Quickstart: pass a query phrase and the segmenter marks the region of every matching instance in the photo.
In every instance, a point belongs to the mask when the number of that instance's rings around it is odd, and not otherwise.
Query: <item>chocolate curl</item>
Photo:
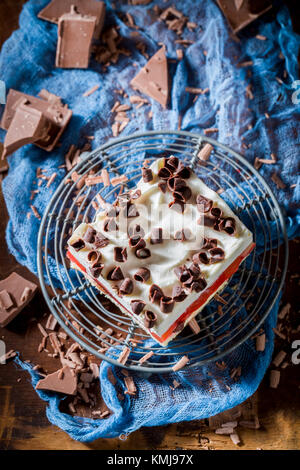
[[[184,211],[184,202],[179,200],[174,199],[172,202],[170,202],[168,206],[169,208],[174,210],[179,213],[183,213]]]
[[[95,236],[95,239],[93,244],[95,248],[102,248],[108,245],[109,244],[109,240],[102,234],[98,232],[97,232]]]
[[[153,179],[153,174],[151,169],[147,168],[142,168],[142,177],[144,182],[147,183],[151,182]]]
[[[173,197],[177,200],[181,201],[186,202],[191,198],[192,194],[192,192],[190,188],[186,186],[187,187],[180,188],[173,192]]]
[[[129,240],[129,246],[132,248],[140,249],[145,248],[146,244],[145,240],[141,238],[138,236],[134,237],[131,237]]]
[[[168,179],[167,184],[167,185],[169,189],[171,192],[183,189],[185,186],[186,188],[186,182],[182,178],[174,176],[172,176]]]
[[[172,297],[175,302],[182,302],[187,296],[187,295],[183,289],[180,285],[177,285],[173,287],[172,293]]]
[[[162,237],[162,228],[153,228],[151,234],[150,243],[153,244],[161,244],[163,240]]]
[[[180,162],[178,166],[177,170],[175,174],[175,176],[177,176],[184,179],[188,179],[190,177],[191,173],[190,169],[187,167],[181,162]]]
[[[189,287],[190,292],[194,291],[198,293],[199,292],[203,290],[207,287],[207,283],[205,279],[204,278],[200,278],[194,281],[193,281]]]
[[[94,243],[95,240],[96,230],[89,226],[86,231],[83,238],[86,242],[90,243]]]
[[[199,266],[195,264],[192,264],[189,268],[189,270],[192,275],[194,280],[198,279],[198,278],[200,275],[201,271]]]
[[[118,262],[125,262],[127,259],[127,250],[125,246],[125,248],[119,247],[114,247],[114,260]]]
[[[199,194],[196,199],[197,206],[197,210],[201,213],[206,213],[210,211],[212,207],[213,203],[213,201]]]
[[[100,275],[104,267],[104,265],[100,263],[96,262],[92,264],[92,266],[87,269],[94,278],[98,278]]]
[[[132,293],[134,288],[133,281],[129,278],[125,278],[123,282],[121,284],[119,290],[120,293],[124,295],[128,295]]]
[[[158,187],[159,189],[162,193],[166,193],[167,189],[167,183],[164,181],[162,181],[158,183]]]
[[[140,259],[145,259],[150,257],[151,255],[151,253],[149,249],[147,248],[140,248],[135,251],[135,256]]]
[[[93,263],[98,262],[100,261],[102,256],[101,253],[94,250],[93,250],[89,252],[87,256],[88,261]]]
[[[225,257],[225,253],[223,249],[219,247],[216,247],[209,250],[209,253],[211,257],[210,262],[212,264],[222,261]]]
[[[109,218],[111,219],[106,219],[104,220],[103,229],[106,232],[112,231],[116,231],[118,230],[118,226],[113,218]]]
[[[128,218],[132,218],[140,216],[139,215],[139,213],[135,205],[134,204],[130,204],[125,208],[124,212],[124,216]]]
[[[172,297],[163,296],[160,300],[160,310],[164,313],[171,313],[174,307],[175,302],[172,298]]]
[[[172,156],[168,158],[165,158],[164,161],[164,167],[168,168],[169,170],[173,172],[177,169],[179,164],[179,160],[178,157]]]
[[[171,171],[166,167],[164,167],[159,170],[158,175],[161,179],[168,180],[172,175]]]
[[[108,273],[107,278],[109,280],[115,280],[113,281],[123,280],[124,278],[123,272],[119,266],[118,266],[113,269],[113,270]]]
[[[151,286],[149,292],[149,298],[152,303],[159,302],[162,297],[164,296],[163,292],[160,287],[154,284],[152,285]]]
[[[70,246],[74,248],[77,252],[78,251],[84,248],[85,247],[85,243],[83,239],[79,238],[79,239],[71,243]]]
[[[207,250],[217,247],[218,240],[216,239],[212,239],[204,238],[203,241],[202,249]]]
[[[234,235],[236,232],[236,224],[235,219],[231,217],[227,217],[227,218],[222,219],[220,224],[219,227],[221,231],[225,231],[228,235]]]
[[[130,237],[134,237],[138,236],[142,238],[145,236],[145,233],[142,227],[138,224],[137,224],[132,227],[129,227],[128,232],[128,236]]]
[[[132,300],[131,303],[132,310],[134,314],[139,315],[141,313],[144,308],[146,304],[144,301],[137,299],[136,300]]]
[[[181,274],[179,278],[180,282],[184,284],[190,284],[193,280],[193,276],[189,269],[185,269]]]
[[[209,264],[210,261],[208,257],[206,252],[205,251],[201,251],[193,255],[193,262],[196,264],[202,263],[203,264]]]
[[[139,282],[145,283],[150,277],[150,270],[146,268],[140,268],[134,275],[134,279]]]
[[[222,214],[222,210],[220,208],[216,207],[212,207],[210,210],[210,212],[211,216],[217,218],[217,219],[221,218]]]
[[[144,323],[145,327],[149,329],[153,327],[155,324],[157,320],[157,316],[154,312],[147,310],[145,313],[144,319]]]

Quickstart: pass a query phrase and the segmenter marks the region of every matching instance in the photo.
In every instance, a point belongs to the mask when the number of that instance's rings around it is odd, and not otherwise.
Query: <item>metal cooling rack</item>
[[[288,261],[288,245],[284,219],[275,197],[267,184],[255,169],[241,156],[213,139],[182,131],[152,131],[112,140],[84,157],[61,182],[45,212],[41,223],[38,240],[38,270],[42,291],[52,313],[69,336],[91,353],[118,366],[117,360],[124,346],[128,346],[133,350],[125,366],[129,369],[152,372],[168,372],[183,354],[188,354],[190,361],[187,368],[218,360],[232,351],[257,332],[271,310],[283,285]],[[145,158],[149,161],[171,154],[176,155],[189,166],[214,190],[226,195],[226,201],[253,233],[257,246],[229,282],[221,295],[227,304],[222,304],[222,315],[215,300],[196,317],[201,330],[199,335],[194,335],[188,327],[165,348],[153,342],[149,345],[149,336],[128,317],[124,315],[89,283],[80,272],[70,269],[66,254],[66,242],[71,232],[83,221],[92,221],[95,214],[95,197],[98,193],[111,203],[121,190],[122,185],[106,188],[101,184],[89,187],[79,185],[83,178],[92,170],[96,176],[105,167],[113,177],[125,174],[128,178],[125,189],[135,186],[141,176],[141,167]],[[211,143],[214,148],[210,160],[203,166],[196,155],[205,143]],[[154,353],[150,361],[140,365],[138,360],[152,349]],[[81,177],[75,182],[69,177],[74,170]],[[114,330],[113,336],[104,331],[109,328]],[[109,348],[109,352],[104,355],[103,348]]]

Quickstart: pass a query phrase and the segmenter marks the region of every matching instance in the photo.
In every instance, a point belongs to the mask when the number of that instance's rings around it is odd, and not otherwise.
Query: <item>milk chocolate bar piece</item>
[[[44,390],[56,392],[65,394],[70,395],[75,395],[77,390],[77,376],[67,365],[61,369],[53,373],[48,375],[37,383],[36,388],[38,390]]]
[[[165,52],[165,48],[164,46],[155,53],[147,63],[133,79],[130,84],[134,88],[156,100],[165,108],[166,108],[169,96],[169,87],[168,66]]]
[[[58,25],[58,38],[56,56],[56,67],[65,68],[88,68],[92,41],[96,24],[96,16],[84,16],[78,13],[72,5],[70,13],[65,14],[59,18]]]
[[[35,294],[37,289],[37,285],[31,282],[14,272],[9,276],[0,282],[0,327],[3,327],[10,323],[22,310],[31,300]]]
[[[38,17],[41,19],[46,20],[50,22],[58,24],[59,18],[65,14],[70,12],[72,4],[76,7],[76,11],[82,15],[88,15],[96,17],[96,23],[94,33],[94,38],[99,38],[103,27],[105,16],[105,4],[103,1],[89,0],[52,0],[44,9],[39,12]]]
[[[39,97],[34,97],[18,91],[11,89],[8,94],[5,108],[0,125],[1,128],[8,131],[8,143],[11,149],[14,146],[13,141],[18,142],[19,138],[19,133],[18,128],[24,125],[24,133],[27,126],[25,115],[29,113],[31,123],[35,122],[35,128],[31,127],[31,136],[24,134],[24,138],[28,139],[36,145],[47,151],[52,151],[68,124],[72,116],[72,112],[67,106],[62,104],[60,98],[55,95],[44,90],[41,91]],[[37,119],[40,115],[40,121]],[[30,133],[28,127],[27,132]]]
[[[270,0],[217,0],[217,2],[233,31],[235,33],[237,33],[266,12],[273,6]]]

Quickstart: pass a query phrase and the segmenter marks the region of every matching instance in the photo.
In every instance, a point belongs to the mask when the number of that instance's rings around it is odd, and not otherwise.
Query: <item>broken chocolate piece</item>
[[[169,94],[169,87],[168,66],[165,52],[165,48],[164,46],[156,52],[147,63],[133,79],[130,83],[133,89],[137,89],[142,93],[144,93],[160,103],[165,109],[167,105]]]
[[[89,243],[94,243],[95,240],[96,230],[89,226],[86,231],[84,235],[83,240]]]
[[[216,0],[219,6],[226,18],[234,33],[237,33],[266,12],[271,9],[272,5],[270,0],[265,0],[253,1],[247,0],[236,2],[238,1],[226,0]]]
[[[175,302],[182,302],[187,296],[187,295],[184,290],[180,285],[177,285],[173,287],[172,293],[172,297]]]
[[[123,282],[121,284],[119,290],[120,293],[124,295],[128,295],[132,293],[134,288],[133,281],[129,278],[125,278]]]
[[[135,252],[136,257],[140,259],[145,259],[150,257],[151,255],[151,253],[149,249],[147,248],[138,248]]]
[[[68,395],[75,395],[77,391],[77,375],[73,373],[70,367],[66,366],[61,369],[53,373],[48,375],[37,383],[36,388],[38,390],[44,390],[56,392],[61,393]]]
[[[144,182],[147,183],[151,182],[153,179],[153,174],[151,169],[142,167],[142,177]]]
[[[149,269],[145,268],[140,268],[134,275],[134,279],[139,282],[145,283],[150,277],[150,273]]]
[[[171,313],[174,307],[175,303],[174,299],[172,297],[163,296],[160,300],[160,308],[163,313]]]
[[[162,228],[153,228],[151,234],[150,243],[153,244],[161,244],[163,240],[162,235]]]
[[[73,4],[70,11],[70,12],[61,16],[58,21],[58,36],[55,67],[64,68],[88,68],[89,61],[91,50],[91,46],[97,20],[96,16],[84,16],[77,12]]]
[[[90,15],[96,17],[96,24],[94,34],[94,38],[99,38],[103,27],[105,16],[105,4],[103,1],[87,0],[52,0],[47,6],[38,13],[38,18],[57,24],[59,20],[59,18],[65,14],[69,13],[72,5],[75,5],[77,11],[82,15]]]
[[[69,245],[74,248],[77,252],[78,251],[84,248],[85,247],[85,243],[83,239],[79,238],[80,239],[76,240]]]
[[[157,315],[153,312],[148,310],[145,313],[144,319],[144,323],[145,327],[149,329],[153,327],[155,324],[157,319]]]
[[[154,284],[150,287],[149,294],[149,298],[152,303],[159,302],[162,297],[164,296],[163,292],[160,287]]]
[[[114,247],[114,260],[118,262],[125,262],[127,259],[127,250],[125,246],[125,248],[119,247]]]
[[[132,310],[134,314],[139,315],[142,311],[144,308],[146,304],[144,301],[140,300],[132,300],[131,303]]]

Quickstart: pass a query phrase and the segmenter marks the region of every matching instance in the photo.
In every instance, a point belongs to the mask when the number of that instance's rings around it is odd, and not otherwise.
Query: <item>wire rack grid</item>
[[[132,351],[125,367],[133,370],[162,373],[171,371],[173,366],[183,354],[188,354],[190,362],[186,367],[194,367],[218,360],[235,349],[250,337],[256,334],[274,305],[284,282],[288,259],[288,245],[284,219],[276,199],[266,182],[245,158],[213,139],[192,133],[180,131],[150,131],[112,140],[86,156],[77,164],[58,186],[43,216],[38,237],[38,270],[42,291],[52,313],[69,336],[86,350],[103,360],[119,366],[118,357],[126,344]],[[81,273],[70,269],[66,254],[66,242],[72,231],[83,221],[88,222],[94,219],[96,195],[100,195],[111,203],[119,192],[135,186],[141,176],[141,167],[146,158],[150,162],[165,155],[176,155],[196,172],[206,184],[226,198],[228,204],[253,233],[256,246],[247,259],[229,281],[222,294],[221,309],[214,300],[196,318],[201,332],[196,336],[188,327],[165,348],[150,340],[148,335],[130,318],[124,315],[91,285]],[[107,169],[112,177],[125,174],[129,180],[114,187],[105,188],[102,184],[88,187],[81,183],[89,173],[100,174],[102,169]],[[211,158],[204,165],[199,161],[198,154],[202,146],[209,142],[213,147]],[[142,364],[138,361],[151,350],[155,353],[150,360]],[[70,175],[75,171],[79,178],[74,182]]]

